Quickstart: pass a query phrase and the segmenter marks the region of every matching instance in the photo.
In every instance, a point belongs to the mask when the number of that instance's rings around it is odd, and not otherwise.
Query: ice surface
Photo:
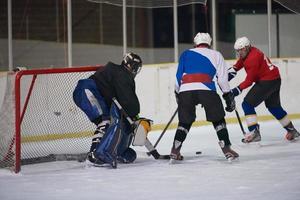
[[[176,200],[180,199],[185,200],[193,199],[214,200],[300,200],[300,142],[289,142],[284,139],[285,131],[276,120],[260,123],[261,127],[262,141],[258,144],[244,144],[240,142],[242,134],[238,124],[229,124],[228,128],[232,144],[232,148],[240,154],[239,162],[227,163],[217,143],[217,137],[212,126],[207,126],[192,128],[182,148],[182,153],[186,158],[181,164],[169,165],[167,161],[161,160],[157,161],[145,154],[146,149],[141,147],[137,148],[138,157],[135,163],[119,165],[117,169],[112,169],[97,167],[88,168],[82,163],[71,161],[64,161],[22,166],[21,174],[14,174],[4,169],[0,169],[0,200],[72,200],[91,199],[108,200],[112,199],[121,200],[151,200]],[[169,154],[175,130],[171,130],[166,132],[158,146],[158,151],[162,154]],[[160,131],[150,133],[150,139],[154,144],[159,135]],[[300,130],[300,120],[294,120],[295,126]],[[195,151],[203,151],[202,155],[196,155]]]

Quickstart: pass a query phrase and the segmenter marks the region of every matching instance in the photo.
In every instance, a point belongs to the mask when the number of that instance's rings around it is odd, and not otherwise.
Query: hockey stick
[[[149,140],[150,139],[146,138],[145,146],[148,150],[150,154],[151,155],[156,159],[170,159],[169,155],[160,155],[152,144]],[[120,104],[114,96],[112,99],[113,101],[121,112],[125,117],[130,124],[130,125],[135,126],[134,122],[129,116]]]
[[[157,140],[154,146],[155,149],[156,147],[165,133],[168,128],[172,122],[178,111],[178,109],[177,107],[173,115],[172,116],[164,129]],[[149,156],[151,155],[150,152],[147,152],[148,157]]]
[[[235,107],[235,111],[239,124],[243,134],[244,136],[246,133],[244,129],[241,121],[240,116],[236,108]],[[218,84],[220,89],[222,90],[219,84]]]
[[[246,133],[243,127],[239,114],[237,110],[235,108],[235,111],[239,124],[243,134],[244,136]]]

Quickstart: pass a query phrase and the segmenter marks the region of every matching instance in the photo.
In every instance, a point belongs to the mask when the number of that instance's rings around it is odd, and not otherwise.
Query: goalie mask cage
[[[45,69],[37,69],[20,71],[15,73],[10,71],[7,75],[6,88],[0,114],[0,168],[9,168],[18,173],[21,169],[21,165],[60,160],[76,160],[85,159],[85,156],[89,149],[93,133],[96,127],[75,104],[73,101],[73,92],[79,79],[87,78],[95,72],[100,66],[86,66],[82,67]]]

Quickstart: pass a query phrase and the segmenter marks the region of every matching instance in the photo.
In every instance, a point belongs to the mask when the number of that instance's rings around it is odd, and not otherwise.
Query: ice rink
[[[295,200],[300,199],[300,141],[294,142],[289,142],[284,139],[285,131],[277,121],[260,122],[261,127],[262,141],[258,144],[241,144],[242,133],[238,124],[227,124],[232,143],[232,148],[240,154],[239,162],[230,163],[226,161],[217,142],[217,137],[212,126],[205,126],[192,128],[182,148],[182,153],[186,159],[180,164],[171,165],[165,160],[155,160],[145,154],[146,148],[135,148],[138,152],[138,157],[135,163],[119,165],[117,169],[110,169],[102,167],[85,167],[85,164],[74,161],[64,161],[22,166],[21,174],[14,174],[7,170],[0,169],[0,200],[74,200],[91,199],[108,200],[112,199],[119,200],[151,200],[155,199],[172,200],[188,200],[192,199],[215,200]],[[166,133],[157,147],[160,154],[169,154],[175,131],[171,130]],[[150,139],[154,144],[159,135],[160,131],[150,133]],[[300,130],[300,120],[294,120],[294,125]],[[195,151],[203,151],[202,155],[196,155]]]

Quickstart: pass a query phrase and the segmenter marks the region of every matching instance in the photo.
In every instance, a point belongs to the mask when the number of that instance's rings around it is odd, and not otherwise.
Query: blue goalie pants
[[[103,96],[97,88],[95,81],[91,79],[83,79],[78,81],[77,85],[73,93],[73,99],[76,105],[88,116],[89,120],[97,125],[103,120],[109,120],[110,116],[109,115],[109,107],[106,103]]]
[[[118,161],[124,163],[129,163],[133,162],[136,158],[136,152],[129,147],[131,143],[132,139],[132,130],[131,126],[127,121],[120,113],[120,112],[115,104],[112,104],[110,112],[111,119],[111,123],[96,149],[96,156],[103,162],[107,163],[112,164]]]

